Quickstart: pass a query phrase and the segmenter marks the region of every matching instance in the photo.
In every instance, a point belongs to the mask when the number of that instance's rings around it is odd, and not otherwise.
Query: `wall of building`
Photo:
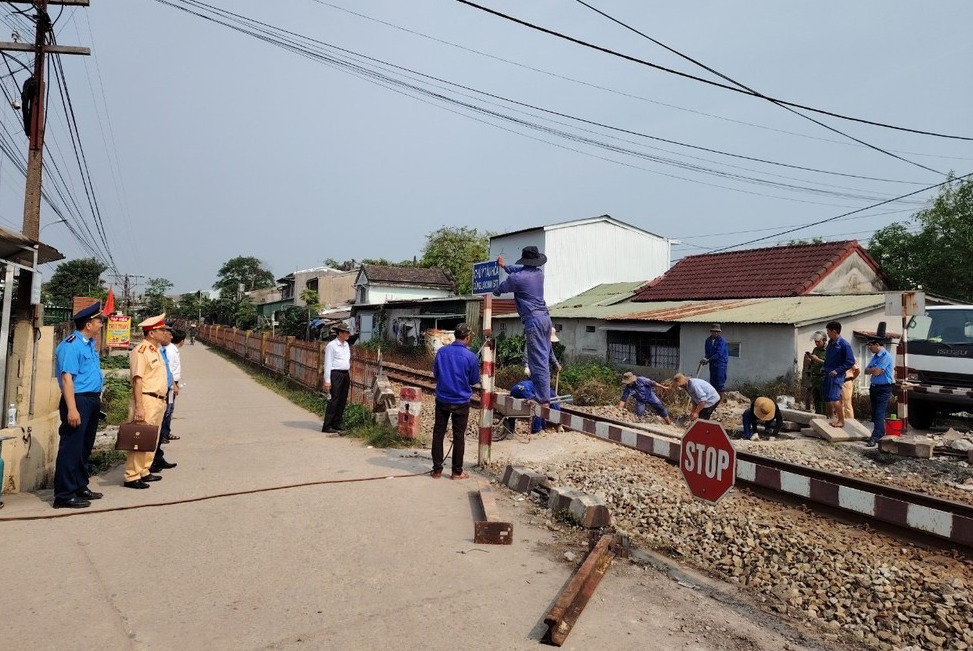
[[[881,292],[885,291],[886,287],[872,267],[860,255],[851,255],[843,261],[816,286],[811,290],[811,294],[851,294]]]
[[[427,298],[444,298],[448,297],[453,293],[448,290],[444,290],[419,287],[406,287],[375,285],[368,285],[366,293],[365,300],[358,302],[365,303],[383,303],[396,300],[411,300]]]
[[[36,358],[36,377],[34,381],[34,413],[32,417],[26,405],[30,399],[24,401],[24,406],[18,412],[17,426],[0,430],[0,436],[14,436],[12,440],[5,441],[2,446],[2,457],[4,461],[3,484],[3,493],[27,492],[51,486],[58,442],[57,430],[60,422],[57,409],[60,398],[60,390],[54,376],[55,363],[54,358],[54,326],[45,326],[40,329]],[[4,411],[4,425],[6,422],[6,405]]]

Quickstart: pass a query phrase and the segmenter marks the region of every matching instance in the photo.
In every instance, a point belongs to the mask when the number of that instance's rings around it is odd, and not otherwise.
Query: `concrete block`
[[[398,414],[397,425],[398,433],[405,438],[416,438],[419,433],[419,419],[417,414],[413,414],[405,411],[400,411]]]
[[[831,442],[860,441],[870,439],[870,430],[854,419],[845,419],[845,424],[844,428],[837,428],[829,425],[829,419],[825,418],[815,418],[810,421],[810,426],[813,431],[810,435]]]
[[[599,528],[609,526],[611,522],[611,516],[606,503],[602,499],[592,495],[587,494],[583,494],[578,498],[572,500],[569,510],[570,515],[576,520],[585,528]]]
[[[816,418],[820,418],[820,415],[812,412],[784,408],[786,409],[779,409],[783,419],[787,421],[798,423],[802,425],[809,425],[811,421]]]
[[[512,490],[522,493],[528,493],[536,487],[546,481],[546,476],[519,465],[508,465],[505,469],[503,476],[502,483]]]
[[[885,436],[879,442],[879,450],[883,452],[900,456],[928,459],[932,458],[932,454],[935,443],[932,439],[921,436],[907,436],[893,437]]]
[[[399,395],[400,400],[405,401],[417,402],[422,402],[422,390],[420,387],[410,386],[404,386],[400,388]]]
[[[552,511],[568,511],[572,500],[584,494],[580,491],[569,487],[558,486],[560,487],[552,487],[549,494],[548,509]]]

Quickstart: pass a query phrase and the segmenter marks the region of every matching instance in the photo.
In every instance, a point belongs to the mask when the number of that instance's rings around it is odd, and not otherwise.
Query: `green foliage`
[[[212,311],[214,302],[205,294],[201,291],[182,294],[179,301],[172,309],[172,313],[191,322],[198,322],[207,318]]]
[[[218,278],[212,287],[221,292],[221,297],[237,296],[244,292],[273,287],[275,283],[275,278],[272,272],[264,268],[260,260],[255,257],[239,256],[228,261],[218,270]]]
[[[102,357],[100,361],[100,367],[105,370],[129,369],[129,357],[127,353],[125,354],[115,354]]]
[[[78,296],[87,296],[103,298],[108,294],[100,278],[101,274],[107,269],[105,265],[93,258],[85,258],[65,262],[59,265],[52,275],[50,280],[43,285],[44,300],[50,302],[61,305],[70,305],[73,297]]]
[[[869,253],[879,264],[894,289],[908,290],[921,288],[928,292],[968,302],[973,301],[973,276],[969,269],[969,253],[973,248],[973,177],[956,182],[951,175],[949,184],[944,187],[929,207],[913,215],[912,222],[920,226],[919,232],[911,232],[910,226],[904,223],[895,223],[874,233],[869,245]]]
[[[125,462],[127,455],[125,451],[110,449],[105,449],[92,452],[89,461],[92,475],[99,475]]]
[[[144,292],[143,305],[139,312],[144,317],[146,317],[163,313],[171,314],[175,305],[175,303],[165,295],[172,289],[173,285],[169,280],[162,278],[150,278],[146,284],[146,288]]]
[[[349,403],[346,407],[344,414],[343,420],[345,427],[351,429],[373,421],[370,411],[363,405],[355,403]]]
[[[489,233],[480,233],[476,228],[462,227],[443,227],[427,235],[427,241],[423,249],[420,266],[428,268],[439,268],[449,273],[456,283],[458,294],[469,294],[472,289],[472,270],[474,262],[486,261],[489,254]]]
[[[119,376],[115,374],[108,374],[105,379],[104,391],[102,395],[102,409],[107,415],[107,419],[103,422],[108,425],[118,425],[127,421],[131,391],[131,384],[128,376]]]
[[[423,447],[426,441],[420,439],[411,439],[400,436],[396,428],[386,424],[376,423],[370,419],[367,421],[354,427],[350,427],[346,435],[359,439],[368,445],[378,448],[400,448]]]
[[[571,388],[579,387],[582,383],[595,380],[607,385],[620,386],[622,373],[607,363],[595,358],[580,358],[577,360],[564,366],[560,374],[560,381],[562,385]]]
[[[308,312],[306,308],[295,306],[290,306],[278,312],[276,333],[281,336],[294,336],[303,339],[307,336],[309,327]]]
[[[524,357],[524,353],[526,342],[523,334],[508,336],[502,333],[496,337],[495,362],[497,368],[501,368],[509,366],[523,366],[525,362]]]

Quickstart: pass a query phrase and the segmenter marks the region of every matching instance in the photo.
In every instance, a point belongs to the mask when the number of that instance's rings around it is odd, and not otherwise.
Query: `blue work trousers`
[[[655,412],[663,418],[667,418],[668,416],[667,409],[659,397],[652,393],[649,399],[645,401],[636,398],[635,408],[634,410],[636,415],[640,417],[644,415],[646,410],[646,405],[651,406]]]
[[[710,362],[709,366],[710,376],[710,384],[719,392],[724,391],[727,377],[727,364],[725,364]]]
[[[542,315],[533,317],[524,322],[526,345],[527,363],[535,390],[535,400],[541,404],[549,404],[551,399],[550,390],[550,381],[551,333],[552,323],[549,315]]]
[[[62,395],[59,405],[59,412],[61,423],[59,429],[59,445],[55,464],[54,487],[54,497],[60,499],[69,499],[76,496],[77,492],[87,487],[89,474],[88,459],[93,448],[99,417],[101,402],[99,393],[75,393],[75,400],[81,419],[79,427],[73,427],[68,424],[67,405]]]
[[[892,384],[872,384],[869,389],[870,403],[872,413],[873,427],[873,431],[870,440],[876,442],[885,436],[885,422],[888,405],[890,400],[893,386]]]

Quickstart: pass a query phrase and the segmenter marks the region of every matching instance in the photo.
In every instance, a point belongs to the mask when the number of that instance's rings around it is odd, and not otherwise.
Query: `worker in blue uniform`
[[[654,390],[668,390],[667,386],[657,382],[648,377],[638,376],[631,372],[627,372],[623,375],[622,382],[623,389],[618,408],[623,409],[630,397],[635,397],[635,413],[639,418],[643,417],[646,411],[646,405],[650,406],[663,420],[667,424],[671,425],[672,421],[664,404],[659,397],[655,394]]]
[[[828,424],[833,427],[843,428],[844,424],[844,412],[841,405],[841,391],[846,378],[846,372],[854,366],[855,360],[854,354],[850,344],[840,336],[841,328],[840,322],[832,321],[827,324],[826,331],[829,340],[822,369],[823,376],[822,385],[822,392],[827,403],[831,419]]]
[[[513,265],[506,265],[502,255],[498,256],[497,263],[508,275],[493,293],[498,295],[513,292],[517,311],[523,324],[526,343],[527,364],[535,389],[535,399],[539,404],[548,405],[551,399],[549,366],[552,346],[550,336],[552,325],[547,305],[544,299],[544,274],[540,267],[546,263],[547,257],[534,246],[523,247],[521,258]]]
[[[872,378],[869,390],[873,424],[873,431],[866,446],[871,447],[876,446],[879,440],[885,436],[885,425],[886,413],[894,385],[893,373],[894,369],[894,362],[891,355],[885,348],[886,340],[882,337],[875,337],[868,340],[868,347],[873,356],[863,371]]]
[[[710,335],[704,342],[704,357],[700,363],[709,366],[710,378],[709,383],[716,389],[722,400],[725,396],[725,387],[727,375],[728,355],[728,344],[723,336],[720,324],[712,324],[710,331]]]
[[[53,508],[87,508],[92,500],[101,498],[103,494],[89,490],[89,460],[94,444],[101,406],[103,383],[98,346],[103,323],[100,301],[73,314],[75,331],[56,347],[56,375],[62,394],[59,404],[60,425],[59,430],[59,446],[55,464]]]

